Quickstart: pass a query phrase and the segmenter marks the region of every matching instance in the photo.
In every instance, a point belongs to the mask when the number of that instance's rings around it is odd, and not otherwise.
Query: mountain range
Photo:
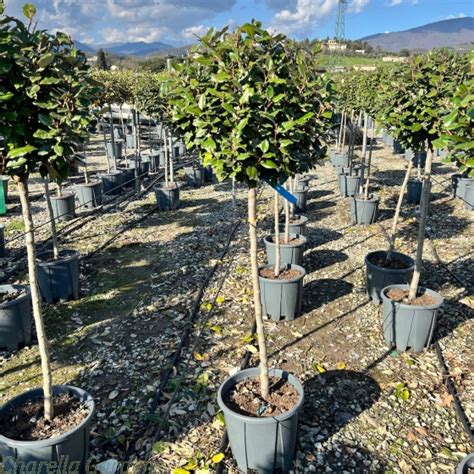
[[[415,50],[429,50],[434,48],[447,47],[456,47],[474,42],[474,17],[463,17],[461,18],[449,19],[440,21],[404,31],[384,33],[381,33],[361,38],[361,40],[366,41],[373,47],[379,46],[384,51],[398,52],[402,49]]]
[[[93,45],[79,42],[80,41],[75,41],[77,48],[88,54],[95,54],[100,48],[111,54],[129,56],[149,56],[161,54],[171,50],[176,49],[173,46],[162,42],[157,42],[147,43],[142,41],[140,42],[129,42]]]

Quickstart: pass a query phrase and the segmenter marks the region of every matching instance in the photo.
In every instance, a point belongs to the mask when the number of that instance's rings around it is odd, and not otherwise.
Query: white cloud
[[[409,4],[414,5],[418,4],[418,1],[420,0],[391,0],[388,6],[392,7],[401,5],[402,4]]]
[[[198,26],[193,26],[186,28],[182,30],[181,35],[184,38],[191,40],[191,41],[196,40],[197,37],[201,37],[207,32],[208,28],[203,25],[196,25]]]
[[[460,13],[456,15],[450,15],[442,19],[447,20],[461,18],[465,18],[467,16],[466,14],[461,12],[462,13]]]
[[[299,37],[310,36],[317,36],[316,28],[323,21],[335,13],[338,5],[338,0],[267,0],[267,4],[276,12],[271,23],[271,29]],[[370,2],[370,0],[352,0],[348,6],[348,12],[360,13]]]

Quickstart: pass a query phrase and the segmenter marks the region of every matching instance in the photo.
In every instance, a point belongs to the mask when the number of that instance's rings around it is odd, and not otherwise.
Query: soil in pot
[[[26,294],[26,292],[22,290],[17,290],[19,291],[9,292],[1,292],[0,290],[0,305],[8,302],[13,301],[22,296]]]
[[[413,266],[407,263],[407,262],[400,259],[394,254],[391,259],[387,262],[386,256],[378,255],[370,255],[368,258],[369,262],[378,267],[389,269],[407,269]]]
[[[297,403],[300,398],[300,396],[294,386],[286,380],[275,377],[269,377],[269,396],[265,401],[260,395],[260,379],[248,379],[238,383],[231,388],[224,396],[224,403],[233,411],[242,415],[253,417],[270,417],[280,415],[292,409]]]
[[[47,421],[44,417],[44,406],[43,399],[30,400],[25,404],[17,407],[13,410],[7,413],[0,413],[0,426],[2,426],[2,435],[10,439],[21,441],[37,441],[51,438],[66,433],[80,424],[89,415],[89,408],[82,402],[68,393],[62,393],[53,397],[54,413],[54,417],[51,421]],[[37,421],[32,422],[33,419]]]
[[[418,306],[430,306],[435,304],[439,301],[427,293],[417,293],[416,298],[411,301],[408,300],[409,290],[404,290],[400,288],[392,288],[386,293],[387,297],[393,301],[407,305]]]
[[[301,274],[301,272],[295,269],[287,269],[280,271],[279,275],[275,277],[275,271],[271,268],[262,268],[259,273],[261,277],[272,280],[290,280],[299,277]]]

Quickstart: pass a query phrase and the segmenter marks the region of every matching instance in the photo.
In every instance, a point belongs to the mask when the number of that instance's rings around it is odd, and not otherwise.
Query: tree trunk
[[[410,160],[400,191],[399,197],[396,208],[395,213],[393,218],[391,232],[389,240],[390,243],[386,258],[386,262],[390,262],[394,249],[395,238],[398,224],[399,216],[400,215],[403,198],[411,173],[414,161]]]
[[[139,183],[139,175],[138,162],[139,150],[137,134],[137,113],[135,109],[132,109],[132,134],[134,138],[134,167],[135,187],[135,191],[138,192],[140,186]]]
[[[288,200],[284,199],[285,219],[285,232],[284,230],[285,238],[285,244],[289,244],[289,236],[290,216],[290,204]]]
[[[41,307],[41,299],[37,279],[36,254],[31,211],[26,178],[21,178],[17,183],[22,209],[23,218],[25,227],[25,241],[27,253],[29,279],[33,314],[36,329],[41,365],[43,380],[44,402],[44,415],[47,420],[51,420],[54,417],[52,399],[52,377],[49,350],[44,324]]]
[[[111,135],[112,151],[113,157],[114,167],[115,171],[117,168],[117,160],[115,143],[114,128],[113,123],[112,108],[110,104],[109,103],[109,108],[110,128]]]
[[[363,139],[362,149],[363,159],[364,164],[366,159],[367,145],[368,123],[368,114],[364,112],[364,120]]]
[[[424,172],[420,208],[420,214],[419,229],[417,241],[417,248],[414,272],[410,286],[409,297],[409,301],[415,300],[419,284],[421,273],[424,242],[426,226],[430,201],[431,181],[432,155],[432,147],[430,143],[427,149],[426,163]]]
[[[165,168],[164,172],[165,178],[165,187],[168,188],[169,186],[169,165],[168,150],[168,146],[167,135],[165,127],[162,127],[162,136],[164,148],[165,160]]]
[[[260,366],[260,376],[261,394],[264,399],[268,399],[269,390],[268,364],[262,310],[260,296],[260,291],[258,267],[257,252],[257,229],[256,206],[256,188],[249,188],[248,195],[248,216],[249,226],[250,248],[251,271],[253,287],[254,307],[257,334],[259,350]]]
[[[170,147],[170,179],[171,183],[174,183],[174,155],[173,140],[173,136],[171,128],[170,129],[170,135],[169,139]]]
[[[237,204],[236,197],[236,184],[235,177],[232,177],[232,204],[234,209],[235,209]]]
[[[120,105],[119,108],[119,113],[122,131],[125,156],[125,167],[128,168],[127,149],[127,132],[124,123],[123,113],[122,109],[122,105]]]
[[[106,134],[105,130],[105,126],[103,129],[103,135],[105,150],[106,154],[107,168],[107,173],[110,173],[110,159],[108,151]]]
[[[343,121],[343,125],[342,142],[341,153],[344,154],[345,145],[346,139],[346,134],[347,116],[347,112],[344,112]]]
[[[341,115],[339,129],[338,133],[336,146],[336,150],[339,151],[341,150],[342,134],[343,127],[344,117],[345,112],[343,111]]]
[[[375,132],[375,128],[376,127],[372,126],[371,139],[369,146],[369,154],[367,164],[366,176],[365,191],[365,200],[368,200],[369,192],[370,175],[371,171],[371,166],[373,147],[373,143]],[[367,141],[367,131],[366,129],[364,130],[365,138]],[[365,124],[367,124],[367,115],[366,113],[365,120]],[[364,165],[365,163],[365,151],[364,153]]]
[[[274,239],[275,247],[275,260],[274,273],[275,277],[278,277],[280,273],[281,261],[280,237],[279,226],[279,202],[278,193],[275,189],[274,194],[274,215],[275,223],[274,221],[275,241]]]
[[[52,240],[53,252],[53,256],[56,261],[59,257],[59,250],[57,236],[57,232],[55,219],[53,214],[53,210],[51,200],[49,189],[49,184],[46,178],[44,188],[45,186],[45,196],[47,204],[48,212],[50,217],[51,229]]]

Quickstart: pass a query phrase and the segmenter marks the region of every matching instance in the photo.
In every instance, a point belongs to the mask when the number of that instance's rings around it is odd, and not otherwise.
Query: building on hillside
[[[382,59],[383,62],[394,62],[405,63],[409,61],[409,58],[405,57],[393,56],[386,56],[382,57]]]
[[[354,53],[358,54],[365,55],[366,53],[365,49],[358,49],[354,51],[356,52]]]
[[[346,51],[347,49],[347,44],[341,43],[334,39],[332,39],[327,41],[327,42],[323,44],[323,51]]]
[[[373,71],[377,69],[377,67],[376,66],[368,65],[358,65],[354,66],[353,65],[355,71]]]

